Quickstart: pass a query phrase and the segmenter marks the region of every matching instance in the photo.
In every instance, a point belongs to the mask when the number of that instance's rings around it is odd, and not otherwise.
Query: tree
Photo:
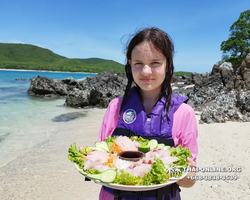
[[[231,25],[230,30],[230,36],[228,40],[222,42],[221,45],[221,51],[223,51],[222,60],[227,62],[231,62],[234,68],[235,68],[239,67],[241,63],[244,59],[249,52],[250,54],[250,10],[245,10],[247,11],[241,12],[241,13],[237,21],[236,21]]]

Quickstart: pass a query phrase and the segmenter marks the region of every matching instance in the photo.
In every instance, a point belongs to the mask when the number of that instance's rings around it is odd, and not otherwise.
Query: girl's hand
[[[192,172],[188,172],[186,176],[181,180],[180,180],[177,182],[176,182],[179,186],[188,188],[193,186],[194,185],[196,181],[194,180],[189,179],[188,177],[193,176],[197,175],[195,174],[197,173],[190,171]],[[196,167],[195,164],[196,164],[191,158],[187,158],[187,162],[189,163],[189,167],[192,168]]]
[[[191,168],[196,167],[195,164],[196,164],[191,158],[187,158],[187,162],[189,163],[189,167]]]

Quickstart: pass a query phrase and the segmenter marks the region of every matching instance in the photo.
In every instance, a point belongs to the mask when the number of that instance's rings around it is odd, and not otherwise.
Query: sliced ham
[[[97,150],[95,150],[91,152],[86,156],[86,159],[84,163],[84,169],[86,170],[90,170],[88,169],[93,168],[100,171],[99,169],[105,168],[101,166],[103,166],[103,163],[107,162],[109,158],[109,154],[105,152]]]
[[[152,150],[145,154],[145,157],[141,160],[143,160],[143,163],[147,163],[149,164],[155,161],[153,160],[156,158],[157,158],[161,159],[165,165],[167,165],[171,164],[179,159],[176,157],[171,157],[170,155],[170,151],[166,150],[162,148],[159,148],[157,149]]]
[[[139,147],[140,143],[136,141],[131,141],[128,137],[124,136],[120,136],[116,138],[114,142],[125,150],[132,150],[137,151],[138,149],[138,145]]]
[[[148,173],[149,173],[151,169],[151,165],[149,164],[143,164],[143,163],[139,165],[135,165],[133,168],[129,168],[131,167],[125,169],[124,171],[132,174],[136,176],[138,176],[138,175],[142,177],[143,177]]]

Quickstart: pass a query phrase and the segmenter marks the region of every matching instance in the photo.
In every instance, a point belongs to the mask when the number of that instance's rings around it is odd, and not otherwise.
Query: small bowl
[[[121,159],[128,161],[132,161],[134,162],[138,161],[146,155],[142,152],[138,151],[123,151],[119,153],[118,152],[118,157]]]

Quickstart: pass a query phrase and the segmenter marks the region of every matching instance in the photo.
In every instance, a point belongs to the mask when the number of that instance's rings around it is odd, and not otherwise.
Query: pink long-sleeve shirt
[[[195,162],[198,152],[198,148],[197,141],[198,133],[197,124],[194,111],[192,107],[187,104],[183,103],[174,113],[174,118],[172,130],[172,137],[174,141],[175,147],[179,145],[183,147],[187,147],[191,150],[192,158]],[[120,108],[122,101],[122,97],[120,97],[112,100],[109,105],[106,111],[102,124],[99,136],[99,141],[105,141],[106,137],[112,134],[114,130],[117,126],[119,119],[119,114]],[[107,200],[114,199],[114,196],[106,192],[102,189],[100,193],[99,199],[103,200]]]

